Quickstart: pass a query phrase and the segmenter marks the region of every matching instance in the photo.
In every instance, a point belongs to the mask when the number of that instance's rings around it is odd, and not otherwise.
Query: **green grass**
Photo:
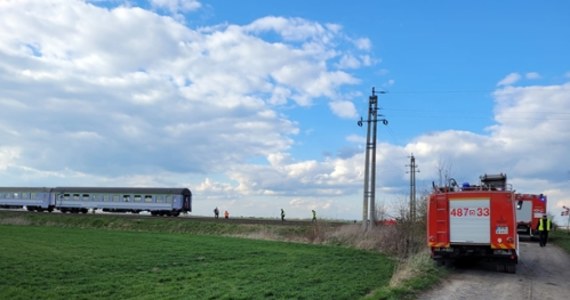
[[[111,230],[94,228],[39,226],[24,224],[28,226],[0,225],[0,299],[241,299],[358,299],[380,287],[387,286],[394,268],[393,261],[377,253],[340,247],[287,243],[181,233]],[[108,222],[93,218],[94,223]],[[104,224],[90,226],[107,228]]]
[[[559,246],[566,251],[566,252],[570,254],[570,232],[566,231],[558,230],[557,231],[553,231],[549,233],[549,242],[551,242]]]
[[[418,294],[439,282],[441,277],[445,277],[449,271],[444,268],[436,266],[428,252],[420,252],[400,263],[389,285],[377,289],[368,295],[365,299],[392,299],[396,300],[403,299],[415,299]]]

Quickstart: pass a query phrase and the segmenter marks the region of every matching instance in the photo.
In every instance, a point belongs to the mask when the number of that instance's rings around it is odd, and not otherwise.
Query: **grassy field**
[[[377,253],[340,247],[324,246],[178,233],[121,231],[87,228],[74,228],[0,225],[0,299],[102,299],[279,299],[350,299],[361,298],[378,287],[387,286],[394,268],[393,261]]]
[[[436,267],[426,251],[422,224],[379,227],[363,232],[360,225],[329,221],[288,223],[239,220],[234,221],[193,218],[162,218],[100,214],[82,214],[34,213],[0,210],[0,299],[39,299],[81,298],[142,299],[310,299],[321,297],[328,299],[414,299],[417,294],[438,282],[447,270]]]
[[[567,253],[570,253],[570,233],[566,231],[556,230],[558,231],[552,231],[549,235],[549,241],[559,246],[564,249]]]

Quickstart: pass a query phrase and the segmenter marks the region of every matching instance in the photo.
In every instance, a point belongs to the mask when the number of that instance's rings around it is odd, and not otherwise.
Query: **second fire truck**
[[[541,219],[546,213],[547,197],[543,194],[515,194],[517,224],[517,232],[521,235],[528,236],[533,238],[538,236],[537,228],[540,217]]]

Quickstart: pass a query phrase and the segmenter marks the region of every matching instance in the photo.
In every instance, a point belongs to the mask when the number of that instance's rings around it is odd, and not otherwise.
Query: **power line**
[[[390,94],[400,95],[400,94],[404,95],[425,94],[473,94],[492,93],[498,91],[496,90],[427,90],[423,91],[404,91],[390,92]]]
[[[458,118],[465,119],[495,119],[498,115],[495,113],[490,112],[490,114],[476,113],[468,109],[460,110],[439,110],[417,109],[399,109],[389,108],[384,111],[393,112],[399,112],[405,114],[394,114],[399,118],[411,118],[415,119],[420,118],[424,118],[431,119],[437,117],[437,118],[454,119]],[[543,120],[547,119],[550,121],[565,121],[570,120],[570,112],[549,112],[545,111],[531,112],[517,112],[513,113],[512,117],[500,115],[501,119],[510,120]]]

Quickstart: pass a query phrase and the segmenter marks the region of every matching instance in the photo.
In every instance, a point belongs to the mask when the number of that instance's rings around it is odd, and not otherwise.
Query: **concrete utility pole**
[[[375,196],[376,166],[376,145],[378,112],[378,98],[374,88],[372,88],[372,94],[369,98],[368,120],[361,119],[358,124],[361,128],[366,121],[367,125],[367,136],[365,162],[364,187],[363,200],[363,226],[367,227],[368,223],[375,224],[376,218]],[[388,123],[387,119],[379,119],[385,125],[389,124]],[[381,91],[380,94],[384,94],[387,92]]]
[[[415,157],[411,153],[410,160],[410,165],[408,165],[410,168],[410,205],[410,221],[414,222],[416,219],[416,181],[415,174],[420,172],[419,169],[415,169],[419,166],[417,166],[415,161]]]

